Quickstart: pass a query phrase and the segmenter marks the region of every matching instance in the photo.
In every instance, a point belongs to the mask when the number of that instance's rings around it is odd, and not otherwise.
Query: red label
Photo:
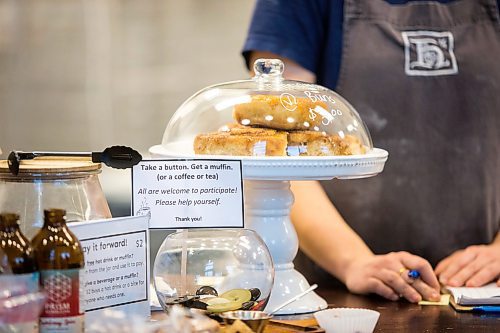
[[[83,314],[83,309],[81,305],[80,275],[81,269],[71,269],[69,270],[46,270],[41,272],[41,283],[47,295],[47,299],[41,317],[48,317],[52,318],[63,317],[69,317],[78,316]]]

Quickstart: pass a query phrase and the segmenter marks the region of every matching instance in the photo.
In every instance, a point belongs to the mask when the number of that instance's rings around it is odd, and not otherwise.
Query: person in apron
[[[439,282],[454,286],[479,286],[494,281],[500,286],[500,22],[498,0],[385,1],[381,0],[296,1],[258,1],[243,54],[248,62],[259,57],[281,57],[285,62],[285,73],[289,78],[318,83],[335,90],[355,107],[369,128],[375,146],[389,150],[389,159],[383,173],[372,178],[356,180],[337,180],[321,182],[296,182],[293,186],[296,202],[292,210],[292,220],[296,228],[302,250],[326,271],[334,275],[354,293],[376,293],[394,301],[402,296],[412,302],[438,298]],[[299,256],[295,262],[311,282],[321,282],[322,271]],[[419,270],[423,277],[417,281],[407,277],[407,269]]]

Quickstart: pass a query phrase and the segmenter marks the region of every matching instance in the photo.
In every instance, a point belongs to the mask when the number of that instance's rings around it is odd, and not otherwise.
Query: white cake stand
[[[298,251],[298,237],[289,216],[291,206],[294,200],[290,185],[290,180],[326,180],[335,178],[350,179],[374,176],[382,171],[388,156],[387,151],[375,148],[365,155],[343,156],[295,157],[248,157],[197,155],[185,152],[191,150],[191,141],[185,144],[181,143],[164,146],[158,145],[150,148],[150,152],[153,158],[226,159],[241,160],[244,182],[245,206],[245,226],[258,232],[265,242],[269,249],[275,266],[275,280],[270,299],[266,309],[272,310],[299,293],[308,289],[310,285],[303,275],[294,269],[293,261]],[[277,312],[278,315],[300,314],[313,312],[327,307],[326,301],[312,292]]]

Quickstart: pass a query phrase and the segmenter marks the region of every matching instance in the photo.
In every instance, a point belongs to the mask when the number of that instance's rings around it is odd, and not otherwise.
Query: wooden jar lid
[[[21,160],[18,174],[46,173],[50,174],[55,173],[88,172],[97,171],[101,169],[101,163],[93,163],[89,158],[81,157],[40,157],[30,160]],[[7,160],[0,160],[0,174],[10,173],[8,166]]]

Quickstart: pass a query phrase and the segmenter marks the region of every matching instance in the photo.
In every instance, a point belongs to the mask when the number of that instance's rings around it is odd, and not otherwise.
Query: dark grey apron
[[[337,91],[352,103],[368,126],[375,146],[389,150],[389,159],[382,174],[369,179],[321,182],[329,196],[346,220],[376,254],[393,251],[406,250],[425,258],[434,264],[454,251],[472,244],[489,243],[499,230],[500,216],[500,25],[496,0],[459,0],[446,4],[431,2],[413,2],[403,5],[391,5],[381,0],[346,0],[344,12],[344,39],[341,69]],[[318,281],[318,269],[299,256],[295,263],[314,281]]]

